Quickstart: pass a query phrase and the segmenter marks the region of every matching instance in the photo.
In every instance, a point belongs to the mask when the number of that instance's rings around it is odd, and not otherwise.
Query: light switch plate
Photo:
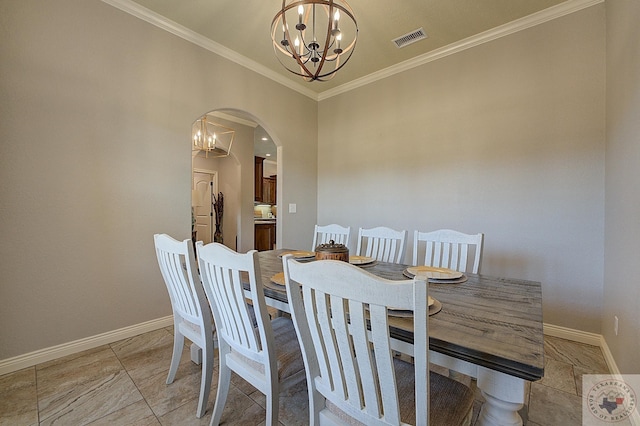
[[[290,203],[289,206],[289,213],[296,213],[297,209],[297,205],[294,203]]]

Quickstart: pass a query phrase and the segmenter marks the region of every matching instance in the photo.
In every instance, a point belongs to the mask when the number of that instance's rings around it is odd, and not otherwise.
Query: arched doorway
[[[254,240],[256,207],[265,202],[256,200],[256,184],[259,180],[256,175],[255,158],[260,157],[265,159],[267,179],[273,178],[275,189],[278,171],[280,167],[276,144],[260,121],[248,112],[231,109],[219,109],[211,111],[204,115],[211,122],[234,130],[234,137],[229,156],[219,157],[208,155],[202,150],[195,150],[192,156],[192,205],[194,209],[196,222],[196,239],[205,241],[201,234],[208,232],[206,227],[199,224],[204,221],[207,210],[211,217],[211,230],[215,231],[215,223],[216,213],[207,197],[201,198],[202,191],[196,189],[204,187],[203,181],[210,178],[212,193],[217,197],[221,192],[224,203],[221,228],[223,244],[237,251],[244,252],[254,248],[255,244]],[[277,226],[277,199],[281,196],[277,194],[271,201],[267,218],[273,220],[273,227]]]

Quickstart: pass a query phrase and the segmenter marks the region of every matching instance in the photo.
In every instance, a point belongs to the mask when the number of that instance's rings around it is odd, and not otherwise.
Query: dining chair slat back
[[[285,283],[292,316],[305,360],[309,398],[310,424],[350,424],[349,418],[368,425],[411,424],[426,425],[429,418],[433,424],[460,424],[462,417],[471,419],[473,392],[465,386],[446,377],[429,373],[427,283],[421,280],[393,281],[378,277],[345,262],[326,260],[307,263],[296,262],[291,256],[284,256]],[[413,311],[414,351],[414,363],[394,358],[391,344],[388,312],[390,308]],[[453,385],[453,392],[446,388],[447,396],[464,394],[464,400],[444,404],[448,415],[442,418],[429,413],[430,401],[430,382],[436,381],[440,390]],[[436,406],[441,407],[442,403],[437,401]],[[457,419],[450,423],[451,416]]]
[[[466,234],[458,231],[447,229],[436,230],[438,231],[426,232],[414,231],[413,265],[418,265],[420,257],[419,254],[424,242],[424,265],[438,267],[443,267],[462,272],[480,273],[483,245],[484,234],[480,233],[476,234]]]
[[[407,236],[407,230],[398,231],[387,227],[377,227],[369,229],[360,228],[359,231],[356,255],[371,257],[379,261],[391,263],[404,263],[405,247]]]
[[[350,227],[345,227],[335,224],[331,224],[329,225],[315,225],[312,249],[310,250],[315,251],[317,245],[329,243],[332,239],[337,244],[342,244],[349,247],[350,235]]]
[[[202,372],[200,393],[196,416],[200,418],[205,412],[210,389],[214,358],[214,338],[211,312],[198,273],[191,239],[178,241],[165,234],[154,234],[154,241],[159,267],[168,291],[173,312],[174,326],[174,343],[171,363],[166,383],[170,384],[174,381],[184,347],[184,337],[186,337],[202,350]]]
[[[267,310],[261,276],[257,250],[252,250],[244,254],[237,253],[221,244],[215,243],[204,245],[198,241],[197,246],[198,262],[204,288],[215,320],[219,344],[219,383],[211,424],[215,425],[219,424],[229,391],[232,370],[266,395],[266,425],[278,425],[278,399],[280,390],[292,384],[304,379],[304,367],[293,324],[290,319],[280,317],[271,321]],[[249,282],[249,291],[245,292],[243,282]]]

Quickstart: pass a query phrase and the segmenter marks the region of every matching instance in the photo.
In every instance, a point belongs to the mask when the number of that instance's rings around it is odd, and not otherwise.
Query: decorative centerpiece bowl
[[[316,247],[315,252],[315,260],[337,260],[342,261],[349,262],[349,249],[345,245],[341,244],[336,244],[333,239],[328,242],[330,243],[321,244]]]

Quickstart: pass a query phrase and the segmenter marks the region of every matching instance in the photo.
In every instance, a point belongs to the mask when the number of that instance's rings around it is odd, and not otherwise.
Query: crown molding
[[[207,114],[207,115],[215,117],[247,126],[250,127],[255,128],[259,125],[257,123],[235,116],[217,110]]]
[[[525,17],[486,31],[416,57],[402,62],[339,86],[322,92],[318,96],[318,100],[321,101],[388,77],[439,59],[526,29],[604,2],[604,0],[569,0],[565,2]]]
[[[231,61],[246,68],[317,101],[318,99],[318,94],[302,85],[292,81],[272,70],[220,44],[197,33],[157,13],[130,0],[102,0],[103,2],[112,6],[181,38]]]
[[[130,0],[101,0],[104,2],[149,23],[253,71],[314,100],[321,101],[425,64],[465,50],[567,15],[604,2],[604,0],[569,0],[536,13],[489,30],[397,64],[320,93],[319,94],[236,52],[187,28]]]

